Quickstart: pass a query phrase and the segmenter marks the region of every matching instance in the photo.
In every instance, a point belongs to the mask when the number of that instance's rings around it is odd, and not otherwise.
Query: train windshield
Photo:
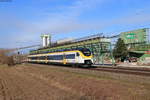
[[[86,56],[91,56],[91,51],[90,50],[86,48],[83,48],[79,50]]]

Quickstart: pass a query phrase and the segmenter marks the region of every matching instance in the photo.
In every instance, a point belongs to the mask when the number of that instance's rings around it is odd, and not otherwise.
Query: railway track
[[[87,70],[91,70],[101,71],[110,72],[119,73],[128,74],[139,75],[146,76],[150,76],[150,69],[148,68],[136,68],[122,67],[98,67],[96,68],[91,68]]]
[[[107,72],[118,73],[122,74],[120,73],[125,74],[135,75],[146,76],[150,76],[150,68],[140,68],[126,67],[116,67],[108,66],[110,67],[98,66],[100,67],[91,66],[91,68],[87,68],[83,67],[85,68],[81,67],[74,67],[67,65],[69,66],[63,65],[57,65],[55,66],[61,67],[62,66],[68,68],[73,68],[71,69],[75,68],[83,70],[89,70],[102,71]],[[50,66],[45,64],[44,64],[46,66]]]

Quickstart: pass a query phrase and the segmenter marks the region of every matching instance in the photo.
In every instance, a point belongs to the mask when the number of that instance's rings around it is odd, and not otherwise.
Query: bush
[[[14,62],[13,56],[11,56],[7,58],[7,62],[8,66],[12,66],[15,65]]]
[[[13,56],[9,56],[9,54],[8,56],[9,50],[5,50],[1,49],[0,52],[0,63],[3,64],[7,64],[9,66],[15,65],[14,64]]]

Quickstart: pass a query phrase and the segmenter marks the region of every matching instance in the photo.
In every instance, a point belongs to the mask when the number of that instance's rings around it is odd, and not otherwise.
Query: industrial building
[[[144,29],[139,29],[126,32],[123,32],[120,34],[120,38],[124,40],[125,44],[126,44],[129,51],[129,55],[130,57],[134,57],[137,58],[137,61],[143,63],[149,63],[150,61],[149,62],[150,58],[150,29],[148,28],[142,28]]]

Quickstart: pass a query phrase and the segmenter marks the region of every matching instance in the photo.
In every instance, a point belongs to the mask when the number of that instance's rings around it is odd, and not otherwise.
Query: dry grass
[[[15,100],[150,100],[150,78],[137,76],[116,74],[102,72],[96,71],[92,71],[76,69],[67,68],[54,66],[50,65],[49,66],[41,65],[37,65],[25,64],[23,65],[18,65],[15,67],[0,67],[0,100],[10,99]],[[4,94],[2,93],[1,86],[5,89],[2,90],[6,93]]]
[[[26,73],[30,74],[32,77],[40,79],[44,81],[45,80],[47,80],[51,86],[54,86],[62,90],[67,91],[70,93],[75,94],[79,96],[81,100],[149,100],[150,98],[150,78],[137,76],[127,75],[123,75],[119,74],[118,77],[116,74],[108,73],[102,73],[95,71],[91,72],[86,70],[73,69],[60,67],[55,67],[49,66],[51,67],[45,67],[41,65],[31,65],[34,67],[18,67],[17,70],[18,68],[21,72],[22,68],[25,72]],[[143,80],[147,79],[146,80],[146,81]]]

